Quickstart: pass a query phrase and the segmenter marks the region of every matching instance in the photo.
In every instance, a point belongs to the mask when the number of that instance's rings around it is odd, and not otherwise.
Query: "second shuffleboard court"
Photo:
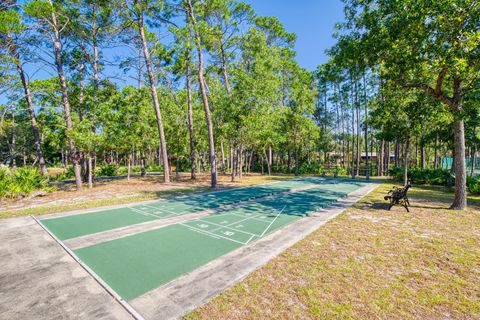
[[[159,219],[207,210],[216,208],[255,198],[259,198],[274,194],[292,190],[313,187],[319,184],[325,183],[326,179],[316,178],[302,178],[273,183],[265,185],[256,186],[218,191],[207,193],[161,200],[147,204],[133,205],[125,207],[68,216],[42,219],[42,224],[46,227],[61,240],[65,240],[87,235]]]
[[[334,203],[340,198],[366,185],[364,183],[346,181],[338,183],[326,183],[307,190],[284,194],[278,197],[265,199],[201,218],[188,221],[78,249],[74,251],[79,257],[121,296],[128,302],[168,282],[242,246],[247,245],[319,209]]]

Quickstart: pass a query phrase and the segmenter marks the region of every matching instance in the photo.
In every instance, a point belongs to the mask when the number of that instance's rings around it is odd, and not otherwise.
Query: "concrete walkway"
[[[0,319],[16,320],[60,319],[133,319],[125,309],[119,304],[30,217],[11,218],[0,221]]]

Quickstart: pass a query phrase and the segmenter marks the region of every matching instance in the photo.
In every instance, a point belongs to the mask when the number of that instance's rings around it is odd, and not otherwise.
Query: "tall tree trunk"
[[[383,176],[384,158],[384,149],[386,149],[385,144],[385,140],[382,139],[380,143],[379,151],[377,154],[379,160],[378,162],[377,171],[377,175],[379,176]]]
[[[268,154],[266,152],[264,149],[264,156],[267,161],[266,160],[267,164],[267,168],[269,177],[271,174],[271,166],[270,157],[266,155]],[[263,162],[262,164],[262,173],[263,171]],[[270,155],[271,157],[271,154]]]
[[[397,137],[395,144],[395,165],[396,167],[400,167],[400,144]]]
[[[201,91],[201,95],[204,107],[204,109],[207,125],[208,133],[209,151],[211,171],[211,187],[216,189],[217,185],[217,173],[216,158],[214,142],[213,124],[212,123],[209,104],[207,93],[206,85],[203,73],[204,71],[204,63],[200,35],[196,25],[196,21],[191,0],[188,0],[188,11],[190,15],[193,28],[195,35],[196,44],[199,63],[198,70],[198,77]]]
[[[291,170],[291,152],[292,151],[288,150],[287,161],[287,173],[290,174]]]
[[[233,147],[231,150],[231,181],[234,182],[235,180],[236,174],[237,168],[236,170],[237,164],[236,158],[237,154],[237,150],[236,139],[234,139],[234,142]]]
[[[190,155],[191,171],[190,175],[192,180],[196,180],[196,176],[195,141],[195,137],[193,121],[193,107],[191,91],[190,68],[190,49],[187,49],[185,54],[186,64],[186,84],[187,94],[188,116],[189,139],[190,147]],[[189,36],[187,36],[187,43],[189,46]],[[188,19],[188,13],[187,16]]]
[[[243,152],[244,154],[243,144],[240,144],[237,157],[238,159],[238,163],[237,167],[238,171],[238,176],[240,180],[243,178],[243,165],[244,163],[243,158]]]
[[[88,159],[88,168],[87,166],[88,172],[88,185],[89,189],[92,189],[93,185],[92,165],[92,157],[90,153],[87,155]]]
[[[15,115],[15,107],[13,98],[12,97],[11,110],[12,132],[11,146],[12,154],[12,159],[11,164],[12,168],[16,168],[16,134]]]
[[[466,210],[467,206],[466,178],[465,150],[464,120],[455,120],[454,125],[454,142],[455,156],[454,160],[455,182],[455,196],[454,201],[451,206],[451,209],[462,210]]]
[[[384,158],[384,173],[388,174],[390,166],[390,142],[388,141],[386,141],[385,151]]]
[[[70,103],[68,94],[67,83],[63,70],[62,55],[62,44],[55,10],[53,8],[52,0],[49,0],[52,10],[51,14],[52,20],[52,26],[54,37],[52,38],[54,47],[55,58],[55,62],[58,75],[64,110],[66,125],[66,132],[68,144],[73,165],[77,192],[82,189],[82,182],[80,168],[78,164],[78,155],[72,136],[73,127],[71,118],[70,107]]]
[[[404,166],[403,181],[405,187],[408,183],[408,176],[409,158],[409,154],[410,138],[408,135],[406,138],[404,150]]]
[[[368,146],[368,123],[367,121],[368,117],[367,98],[366,81],[365,74],[363,74],[363,78],[364,102],[364,107],[365,113],[364,117],[365,117],[364,123],[365,129],[364,128],[365,138],[365,144],[366,164],[366,179],[369,179],[370,175],[369,161]]]
[[[146,66],[149,79],[150,88],[152,99],[153,104],[156,116],[158,130],[160,138],[160,146],[162,155],[163,165],[164,182],[166,183],[170,182],[170,174],[169,165],[166,142],[164,131],[162,118],[158,96],[156,86],[156,79],[152,64],[150,55],[145,34],[143,16],[143,12],[138,12],[137,19],[137,23],[138,29],[143,51]],[[134,4],[137,5],[139,0],[134,0]]]
[[[25,94],[25,98],[30,118],[31,123],[31,127],[34,140],[34,144],[38,162],[40,173],[45,176],[47,173],[46,163],[41,145],[41,140],[38,129],[36,117],[32,102],[29,84],[25,74],[18,50],[15,43],[14,44],[13,39],[9,38],[11,45],[12,54],[14,59],[18,74],[20,78],[23,88]]]
[[[129,154],[127,160],[127,167],[128,165],[127,174],[127,180],[130,180],[131,172],[131,168],[132,156],[133,155]]]
[[[227,60],[225,51],[223,43],[222,42],[220,46],[221,52],[221,63],[222,75],[224,79],[224,85],[228,94],[231,95],[231,89],[227,67]]]
[[[296,147],[295,150],[295,176],[298,176],[299,174],[299,156],[298,147]]]
[[[425,143],[423,135],[421,136],[420,147],[420,165],[421,169],[425,169]]]
[[[351,101],[352,107],[352,152],[351,173],[352,179],[355,179],[355,104],[356,104],[355,100],[355,96],[353,84],[352,76],[350,74],[350,81],[352,85]]]
[[[346,160],[346,143],[345,138],[346,140],[345,125],[345,115],[343,105],[342,107],[342,103],[340,106],[341,117],[341,121],[342,143],[342,167],[345,168]]]
[[[356,167],[357,173],[356,171],[357,176],[360,175],[360,171],[361,151],[361,138],[360,117],[360,107],[358,93],[358,81],[356,77],[355,79],[355,94],[356,114],[357,138],[356,140],[357,144],[356,149],[357,147],[357,156],[356,163],[357,169]]]
[[[473,176],[474,174],[475,166],[476,162],[477,148],[477,144],[475,143],[473,148],[472,148],[471,165],[471,171],[470,176]],[[475,129],[474,132],[476,131]]]
[[[439,135],[437,130],[436,134],[434,150],[434,169],[436,170],[438,169],[439,159],[438,154],[439,136]]]
[[[269,177],[271,175],[272,163],[272,149],[271,145],[269,145],[268,150],[268,156],[267,160],[268,164],[268,173]]]
[[[222,138],[221,143],[221,160],[222,174],[225,174],[226,169],[225,160],[225,154],[223,140]]]

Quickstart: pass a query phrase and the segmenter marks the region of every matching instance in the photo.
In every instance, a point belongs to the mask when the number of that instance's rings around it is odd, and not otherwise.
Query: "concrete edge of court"
[[[363,187],[350,193],[330,206],[321,209],[307,217],[294,222],[249,245],[241,247],[187,274],[183,275],[168,283],[144,294],[134,299],[129,302],[141,315],[148,319],[177,319],[196,308],[204,304],[226,289],[245,278],[249,274],[280,254],[288,248],[301,240],[327,222],[336,217],[376,188],[381,182],[376,183],[370,183]]]

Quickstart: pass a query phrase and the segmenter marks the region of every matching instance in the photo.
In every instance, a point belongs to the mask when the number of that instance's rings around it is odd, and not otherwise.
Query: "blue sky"
[[[335,23],[343,21],[343,3],[339,0],[243,0],[244,2],[249,3],[258,15],[269,16],[276,16],[282,23],[288,32],[293,32],[297,34],[297,42],[296,46],[297,56],[297,60],[301,66],[309,70],[313,70],[320,64],[325,63],[328,59],[324,51],[330,48],[335,42],[332,37]]]
[[[325,50],[330,48],[336,41],[332,38],[335,23],[343,21],[343,3],[339,0],[242,0],[251,5],[257,15],[268,16],[274,16],[278,18],[288,32],[292,32],[297,34],[297,41],[296,46],[297,56],[297,60],[301,66],[309,70],[314,70],[318,65],[327,61],[329,57],[325,54]],[[49,78],[56,75],[54,70],[41,64],[27,64],[26,70],[30,77],[30,80]],[[126,84],[136,84],[128,74],[125,74],[115,66],[105,67],[102,74],[122,86]],[[103,53],[106,59],[113,62],[115,56],[119,55],[124,57],[135,53],[125,48],[115,48],[117,49],[104,50]],[[5,103],[5,97],[0,95],[0,103]]]

